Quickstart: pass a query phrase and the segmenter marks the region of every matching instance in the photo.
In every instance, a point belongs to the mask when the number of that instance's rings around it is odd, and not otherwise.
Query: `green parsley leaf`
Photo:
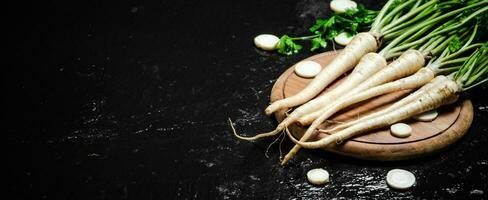
[[[302,48],[302,46],[297,44],[293,41],[293,39],[286,35],[283,35],[280,39],[280,40],[278,44],[278,53],[280,53],[286,55],[290,55],[296,53],[298,53]]]
[[[310,51],[314,51],[320,48],[325,48],[327,46],[327,42],[322,38],[318,37],[317,38],[313,38],[311,41],[311,47]]]

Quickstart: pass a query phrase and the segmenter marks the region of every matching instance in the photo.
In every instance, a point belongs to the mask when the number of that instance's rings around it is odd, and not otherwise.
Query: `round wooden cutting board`
[[[438,109],[439,115],[433,122],[421,122],[410,119],[403,122],[410,125],[413,130],[412,135],[406,138],[398,138],[391,135],[388,127],[363,134],[353,138],[340,144],[335,145],[324,150],[362,159],[377,160],[401,160],[424,156],[442,150],[462,137],[467,131],[472,122],[473,116],[473,109],[471,101],[467,99],[461,99],[451,105],[444,106]],[[352,106],[331,117],[327,123],[328,128],[340,123],[349,121],[387,107],[402,97],[408,95],[411,91],[405,90],[381,96]],[[292,66],[280,76],[273,87],[271,94],[271,101],[275,101],[281,99],[292,96],[297,93],[307,85],[312,79],[301,78],[294,73],[294,66]],[[335,56],[336,52],[326,52],[304,59],[317,62],[325,67]],[[306,129],[293,125],[291,129],[294,135],[299,138]],[[285,109],[274,114],[278,121],[282,121],[285,115]],[[324,90],[324,92],[336,86],[342,80],[338,80],[329,87]],[[319,133],[315,139],[326,137],[326,133]]]

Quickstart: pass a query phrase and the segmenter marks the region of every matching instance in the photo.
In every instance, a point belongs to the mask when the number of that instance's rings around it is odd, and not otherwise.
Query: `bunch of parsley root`
[[[360,5],[357,9],[350,9],[343,13],[335,13],[327,19],[318,19],[310,29],[311,36],[297,37],[282,36],[278,44],[278,53],[288,55],[296,53],[303,47],[297,41],[310,40],[312,51],[327,47],[327,41],[332,41],[334,37],[343,32],[354,35],[349,44],[335,56],[307,86],[295,95],[272,102],[265,110],[266,115],[270,115],[278,111],[287,111],[286,117],[273,131],[251,136],[244,136],[237,133],[231,120],[229,119],[234,135],[241,139],[250,141],[285,133],[296,144],[281,161],[284,166],[302,147],[307,149],[329,148],[355,136],[380,128],[386,127],[419,114],[456,102],[461,94],[488,81],[488,42],[482,37],[487,35],[488,0],[471,0],[467,1],[453,0],[388,0],[379,11],[369,10]],[[332,128],[318,129],[318,127],[337,112],[363,101],[394,92],[407,89],[413,90],[411,94],[398,100],[393,104],[381,110]],[[293,123],[308,128],[299,140],[292,135],[288,129]],[[349,73],[336,87],[320,95],[326,87],[349,71]],[[320,132],[327,132],[331,135],[310,141]]]

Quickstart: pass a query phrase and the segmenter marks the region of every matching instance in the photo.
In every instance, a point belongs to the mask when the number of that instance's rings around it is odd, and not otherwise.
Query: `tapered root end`
[[[272,104],[267,107],[264,112],[265,112],[265,114],[269,116],[270,115],[277,111],[280,108],[276,105],[278,104],[276,102]]]
[[[276,129],[270,132],[266,133],[259,134],[251,137],[242,136],[237,133],[233,124],[233,123],[229,117],[228,119],[229,123],[233,132],[234,136],[242,140],[251,141],[253,141],[261,138],[273,136],[279,133],[281,131],[278,129]]]
[[[283,159],[280,164],[280,165],[284,166],[285,165],[289,162],[289,159],[290,161],[292,157],[287,154]]]
[[[289,105],[288,104],[288,100],[286,99],[281,99],[272,103],[265,109],[265,113],[266,115],[270,115],[278,111],[283,109],[287,109]]]
[[[295,145],[290,151],[289,153],[285,155],[285,156],[281,162],[281,165],[285,165],[286,164],[295,156],[298,151],[299,151],[300,147],[299,145]]]

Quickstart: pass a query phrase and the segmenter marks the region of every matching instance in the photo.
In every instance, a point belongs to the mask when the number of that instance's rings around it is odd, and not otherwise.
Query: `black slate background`
[[[302,151],[286,168],[278,165],[280,152],[277,144],[271,147],[266,158],[265,150],[274,139],[266,139],[253,143],[240,141],[232,136],[226,119],[230,116],[234,119],[240,131],[251,134],[273,129],[277,122],[263,114],[272,85],[281,72],[293,64],[313,54],[307,51],[288,57],[256,50],[251,40],[259,33],[292,34],[304,34],[314,18],[326,16],[329,12],[328,1],[317,0],[221,1],[79,1],[75,2],[50,0],[31,3],[10,1],[3,4],[6,14],[4,27],[6,47],[3,69],[3,134],[6,145],[4,161],[9,199],[322,199],[481,199],[487,197],[488,141],[486,136],[488,115],[487,86],[471,91],[475,113],[474,121],[468,134],[449,149],[436,155],[420,159],[400,162],[377,162],[356,160],[319,151]],[[417,176],[417,184],[410,191],[400,192],[390,190],[384,181],[387,171],[393,168],[409,169]],[[311,186],[304,177],[308,169],[322,167],[331,172],[331,183],[321,187]],[[382,4],[375,1],[358,1],[372,8],[379,8]],[[292,145],[286,140],[281,147],[286,152]]]

